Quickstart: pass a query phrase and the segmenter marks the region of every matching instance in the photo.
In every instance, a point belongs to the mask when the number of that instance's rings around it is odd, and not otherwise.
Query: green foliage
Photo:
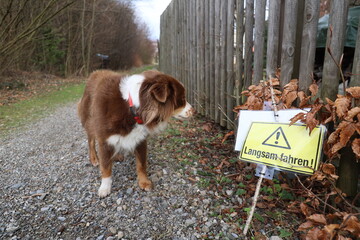
[[[243,189],[239,189],[236,191],[236,195],[244,195],[246,192],[247,191]]]
[[[61,74],[64,70],[64,62],[65,50],[61,49],[61,45],[65,39],[58,34],[55,33],[52,28],[48,27],[44,27],[40,33],[40,35],[36,42],[37,49],[36,54],[33,58],[33,61],[39,71],[56,72]]]
[[[25,124],[40,118],[46,113],[53,110],[57,107],[64,104],[75,101],[80,98],[83,92],[84,88],[84,84],[78,84],[64,87],[60,90],[50,92],[33,98],[28,100],[21,101],[17,103],[10,105],[0,106],[0,132],[2,132],[1,136],[4,136],[7,131],[11,129],[18,128]]]
[[[198,186],[201,188],[206,188],[210,186],[210,179],[205,178],[201,178],[198,183]]]
[[[291,195],[293,194],[289,192],[284,189],[279,193],[279,197],[280,195],[281,199],[286,200],[293,200],[295,199],[293,195]]]
[[[218,181],[219,184],[228,184],[232,182],[232,180],[226,177],[222,176]]]
[[[287,237],[291,237],[293,233],[294,232],[291,232],[285,229],[280,229],[280,231],[279,229],[280,233],[279,237],[283,238]]]

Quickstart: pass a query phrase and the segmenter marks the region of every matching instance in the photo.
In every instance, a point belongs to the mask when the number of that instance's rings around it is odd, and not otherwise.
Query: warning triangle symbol
[[[278,128],[265,139],[262,144],[265,145],[282,148],[287,149],[291,149],[291,148],[285,135],[283,131],[282,127],[280,127]]]

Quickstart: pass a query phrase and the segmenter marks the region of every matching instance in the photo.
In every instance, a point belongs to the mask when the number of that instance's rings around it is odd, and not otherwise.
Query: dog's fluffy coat
[[[84,94],[78,105],[78,113],[82,124],[86,131],[88,138],[90,162],[95,166],[100,165],[102,180],[98,193],[100,197],[106,197],[111,191],[112,178],[111,177],[113,160],[121,154],[128,152],[135,153],[138,182],[140,189],[149,190],[153,187],[151,181],[148,179],[146,170],[147,166],[147,149],[146,138],[151,134],[156,133],[164,129],[169,118],[173,116],[180,119],[185,119],[190,117],[193,113],[192,107],[185,99],[185,90],[181,83],[172,77],[157,71],[147,71],[137,75],[128,76],[105,70],[100,70],[91,74],[87,82]],[[136,114],[144,123],[138,124],[131,111],[128,103],[130,96],[136,110]],[[98,141],[98,147],[99,157],[97,154],[94,141]]]

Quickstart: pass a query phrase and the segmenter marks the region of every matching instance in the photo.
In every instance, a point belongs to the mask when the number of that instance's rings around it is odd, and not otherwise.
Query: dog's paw
[[[111,185],[112,181],[111,178],[103,178],[101,184],[100,189],[99,187],[98,194],[100,198],[101,198],[105,197],[110,194],[111,190]]]
[[[146,180],[142,180],[138,182],[139,186],[142,190],[149,191],[151,190],[153,186],[151,181],[147,179]]]
[[[97,158],[93,157],[91,158],[90,159],[91,164],[95,167],[99,165],[99,162]]]

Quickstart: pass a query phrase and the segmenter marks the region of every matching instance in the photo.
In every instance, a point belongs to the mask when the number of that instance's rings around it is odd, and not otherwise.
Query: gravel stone
[[[217,191],[199,189],[197,184],[189,180],[185,172],[196,172],[197,161],[193,166],[182,166],[173,150],[176,146],[167,147],[170,151],[160,147],[159,141],[167,141],[167,136],[152,137],[148,142],[149,162],[149,176],[155,186],[151,192],[142,191],[137,185],[136,169],[134,156],[130,155],[125,157],[124,161],[114,163],[113,171],[113,185],[111,194],[104,199],[100,199],[97,194],[101,181],[98,167],[94,167],[89,163],[86,135],[77,117],[76,104],[72,103],[58,109],[47,116],[21,130],[15,130],[7,136],[0,139],[0,179],[1,183],[0,194],[0,239],[95,239],[99,240],[138,239],[154,239],[189,240],[203,239],[205,235],[212,239],[220,239],[225,236],[230,239],[236,239],[238,235],[234,228],[212,214],[234,205],[234,202],[241,203],[248,201],[235,196],[232,189],[225,192],[231,199],[218,205],[215,200],[221,197]]]
[[[163,151],[159,152],[155,147],[158,140],[156,136],[149,140],[149,175],[154,184],[154,190],[149,192],[143,191],[137,187],[135,161],[134,156],[130,155],[125,157],[124,161],[115,163],[113,169],[113,184],[112,193],[107,197],[101,200],[97,195],[97,190],[101,183],[98,167],[94,167],[89,163],[86,135],[77,117],[76,104],[72,103],[62,107],[37,122],[29,124],[25,129],[15,130],[6,137],[1,137],[0,146],[0,173],[1,185],[6,187],[0,189],[0,239],[11,239],[15,236],[19,239],[167,239],[196,239],[195,235],[202,236],[203,232],[198,232],[196,228],[206,213],[203,208],[199,210],[199,206],[203,206],[197,185],[190,182],[187,176],[180,172],[180,164],[176,156]]]

